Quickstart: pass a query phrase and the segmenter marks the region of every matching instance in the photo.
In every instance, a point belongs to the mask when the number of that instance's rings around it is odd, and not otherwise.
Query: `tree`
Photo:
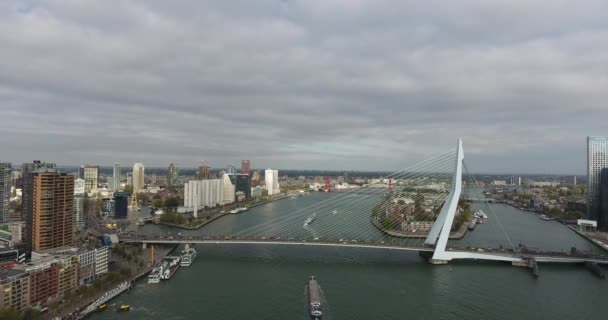
[[[170,197],[166,199],[164,203],[165,207],[170,208],[178,207],[179,205],[179,199],[175,197]]]
[[[133,192],[133,186],[131,185],[126,185],[124,189],[124,192],[128,193],[130,196]]]
[[[152,206],[156,208],[158,208],[162,207],[163,203],[162,199],[154,199],[152,202]]]
[[[416,211],[420,211],[424,202],[425,198],[423,197],[425,196],[420,193],[416,193],[418,194],[414,195],[415,207]]]
[[[18,320],[20,319],[19,312],[13,308],[9,306],[10,307],[5,307],[1,309],[0,310],[0,319],[13,320]]]
[[[38,320],[42,319],[42,315],[40,311],[35,309],[29,308],[25,310],[24,309],[21,319],[24,320]]]

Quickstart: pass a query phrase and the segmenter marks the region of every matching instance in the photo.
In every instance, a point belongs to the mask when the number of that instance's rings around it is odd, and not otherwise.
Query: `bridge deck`
[[[264,245],[286,245],[364,248],[426,252],[434,252],[434,247],[423,245],[416,246],[410,245],[406,246],[387,242],[369,242],[353,240],[332,241],[323,239],[312,240],[269,238],[250,239],[242,238],[186,237],[122,237],[120,242],[129,243],[174,244],[229,244]],[[543,251],[531,251],[525,250],[518,252],[508,249],[502,249],[453,247],[446,249],[457,259],[468,259],[512,262],[532,258],[539,262],[550,263],[581,263],[587,261],[603,264],[608,264],[608,256],[585,253],[574,253]]]

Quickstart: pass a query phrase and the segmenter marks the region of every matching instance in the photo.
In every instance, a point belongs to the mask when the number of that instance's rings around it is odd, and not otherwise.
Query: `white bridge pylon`
[[[480,259],[485,260],[508,261],[512,262],[522,260],[520,257],[509,255],[469,252],[446,250],[447,244],[461,194],[462,188],[462,176],[464,155],[462,143],[462,139],[458,139],[457,153],[454,174],[454,181],[453,186],[430,232],[425,241],[426,245],[434,245],[435,249],[430,262],[434,264],[445,264],[454,259]]]

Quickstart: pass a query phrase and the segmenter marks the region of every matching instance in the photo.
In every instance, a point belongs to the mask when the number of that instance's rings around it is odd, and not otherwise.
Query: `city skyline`
[[[589,0],[574,6],[567,2],[495,3],[472,1],[456,5],[412,4],[405,2],[279,1],[264,1],[251,6],[214,1],[168,5],[160,1],[100,3],[89,5],[46,1],[23,3],[10,1],[0,6],[0,30],[15,30],[0,33],[3,48],[0,62],[3,104],[0,108],[0,145],[11,152],[2,161],[17,163],[40,159],[66,164],[143,162],[150,166],[165,166],[169,163],[192,164],[202,157],[218,166],[237,164],[244,158],[264,167],[314,169],[397,170],[456,144],[456,137],[463,137],[467,161],[474,172],[537,172],[562,174],[585,173],[585,136],[605,134],[607,46],[605,40],[607,3]],[[542,23],[529,17],[544,16]]]

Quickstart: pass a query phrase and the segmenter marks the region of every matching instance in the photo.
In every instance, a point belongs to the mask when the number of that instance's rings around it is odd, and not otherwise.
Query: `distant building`
[[[507,185],[506,181],[502,180],[494,180],[493,183],[493,185],[500,186],[505,186]]]
[[[133,192],[137,193],[144,189],[144,185],[145,185],[144,181],[145,171],[144,165],[141,163],[135,163],[133,167],[132,180]]]
[[[222,178],[223,180],[223,185],[224,193],[223,204],[227,204],[235,202],[236,190],[235,185],[231,182],[230,175],[228,174],[224,174]]]
[[[266,188],[268,192],[268,195],[272,195],[280,193],[280,188],[278,178],[278,170],[266,169],[265,172],[265,178]]]
[[[599,217],[599,212],[601,208],[601,170],[608,167],[608,137],[602,136],[589,136],[587,139],[587,154],[588,198],[587,219],[597,221]]]
[[[89,193],[96,192],[98,187],[99,179],[99,166],[90,165],[86,165],[85,167],[84,165],[84,176],[83,178],[85,182],[85,192]]]
[[[10,219],[10,209],[11,187],[11,163],[0,163],[0,223],[8,223]]]
[[[224,200],[224,194],[223,179],[211,179],[209,180],[192,180],[184,185],[184,206],[189,210],[195,207],[199,210],[205,208],[215,207],[222,204]]]
[[[22,188],[22,215],[21,220],[26,221],[25,229],[23,233],[24,237],[22,242],[25,244],[27,252],[32,250],[32,237],[33,229],[32,225],[33,221],[34,191],[34,174],[38,172],[56,172],[56,165],[53,163],[45,163],[35,159],[32,163],[23,163],[21,168],[22,172],[23,185]]]
[[[210,167],[205,165],[204,161],[203,163],[202,161],[200,168],[199,166],[198,174],[198,178],[201,180],[206,180],[210,178]]]
[[[107,186],[109,187],[113,190],[116,191],[120,190],[121,186],[121,170],[120,165],[119,163],[115,163],[113,169],[112,186]]]
[[[124,219],[128,217],[129,194],[125,192],[115,192],[113,196],[114,206],[114,218],[119,219]]]
[[[242,160],[241,163],[241,174],[248,175],[250,174],[251,165],[250,160]]]
[[[176,164],[171,163],[168,168],[167,177],[167,186],[172,187],[176,187],[179,183],[179,168]]]
[[[252,174],[251,179],[251,186],[253,187],[258,186],[260,185],[261,175],[259,171],[256,171]]]
[[[65,173],[49,172],[39,172],[33,174],[33,201],[32,234],[32,250],[37,251],[60,247],[72,244],[73,240],[74,206],[74,177]]]
[[[251,188],[251,198],[255,198],[253,199],[260,198],[262,195],[262,190],[263,190],[260,186],[256,186]]]
[[[84,214],[84,202],[86,201],[85,194],[85,184],[83,179],[77,178],[74,182],[74,230],[77,231],[81,230],[85,227]]]
[[[249,175],[243,174],[230,174],[229,177],[231,182],[235,187],[235,192],[242,192],[245,196],[245,198],[250,198],[251,196],[251,183]]]
[[[600,193],[601,203],[597,218],[597,226],[600,231],[608,231],[608,168],[603,168],[601,171],[601,176]]]

